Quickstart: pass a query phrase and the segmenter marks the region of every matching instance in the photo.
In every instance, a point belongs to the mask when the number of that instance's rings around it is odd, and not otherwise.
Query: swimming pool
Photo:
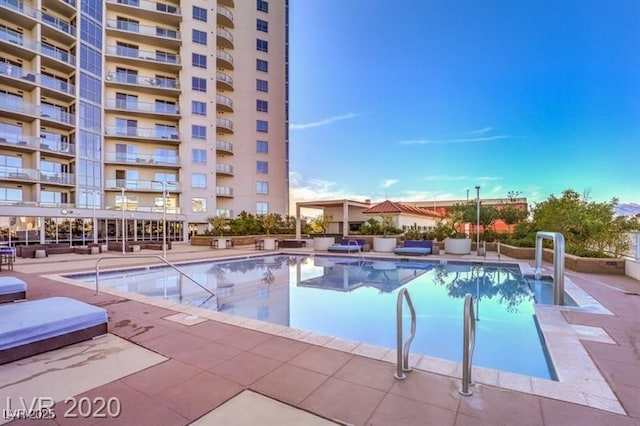
[[[396,329],[396,298],[400,288],[407,288],[411,295],[417,315],[417,333],[411,347],[412,352],[460,362],[462,350],[462,312],[464,295],[469,292],[474,296],[477,320],[474,365],[503,370],[531,376],[554,379],[553,368],[550,364],[536,323],[534,293],[516,265],[471,263],[359,259],[353,257],[323,256],[272,255],[234,260],[205,262],[180,265],[181,269],[216,293],[218,297],[212,297],[187,279],[181,279],[171,268],[159,267],[100,273],[100,286],[139,293],[323,334],[395,349]],[[94,284],[95,275],[88,274],[68,277]]]

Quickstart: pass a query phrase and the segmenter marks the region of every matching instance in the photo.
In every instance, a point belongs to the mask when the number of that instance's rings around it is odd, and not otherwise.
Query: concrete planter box
[[[389,253],[393,252],[397,245],[397,241],[396,237],[373,237],[373,251],[378,252]]]
[[[264,249],[267,250],[275,250],[276,246],[276,239],[274,238],[268,237],[270,238],[265,238],[263,239],[264,243]]]
[[[335,242],[335,238],[333,237],[314,237],[313,240],[313,247],[315,251],[327,251],[329,246],[333,245]]]
[[[471,240],[468,238],[446,238],[444,242],[444,249],[447,254],[470,254],[471,250]]]

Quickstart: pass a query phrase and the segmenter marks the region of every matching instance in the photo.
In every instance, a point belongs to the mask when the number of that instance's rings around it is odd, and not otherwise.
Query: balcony
[[[216,32],[217,36],[217,45],[226,48],[233,49],[234,47],[233,38],[232,34],[228,31],[222,28],[217,28]]]
[[[136,66],[140,66],[141,61],[147,66],[153,67],[160,70],[176,72],[181,68],[180,61],[180,56],[174,53],[159,51],[146,51],[127,47],[110,45],[112,46],[106,46],[106,55],[118,58],[120,62],[130,64]]]
[[[30,182],[35,183],[40,179],[39,170],[19,167],[0,166],[0,179],[5,180],[9,180],[25,182]]]
[[[143,0],[106,0],[107,9],[139,17],[143,19],[166,23],[178,27],[182,19],[182,13],[181,8],[172,4]]]
[[[42,184],[53,185],[63,185],[67,186],[71,185],[75,185],[75,174],[44,171],[40,171],[40,179]]]
[[[216,53],[216,63],[217,67],[225,69],[232,70],[234,69],[233,61],[233,57],[228,53],[224,51],[218,50]]]
[[[118,188],[125,188],[125,191],[140,192],[156,192],[163,193],[163,188],[162,184],[152,180],[117,179],[106,179],[105,190],[121,190]],[[179,182],[167,182],[167,192],[177,192],[181,191],[181,186]]]
[[[117,152],[107,152],[105,155],[105,162],[113,163],[134,164],[137,166],[162,166],[179,167],[180,163],[178,155],[169,157],[146,154],[133,154]]]
[[[216,164],[216,173],[217,175],[228,176],[233,176],[234,172],[233,171],[233,166],[228,164],[227,164],[220,163]]]
[[[40,139],[33,136],[31,136],[20,134],[4,132],[0,132],[0,145],[3,149],[7,149],[11,151],[24,152],[33,152],[37,149],[39,145]]]
[[[47,121],[46,125],[53,125],[58,128],[62,127],[63,128],[71,127],[75,126],[75,115],[48,105],[41,105],[39,108],[39,115],[42,121]]]
[[[180,118],[180,113],[176,104],[142,102],[135,102],[117,99],[107,99],[105,107],[108,110],[112,110],[124,113],[138,115],[146,115],[158,118],[168,118],[166,117],[176,118]]]
[[[112,126],[107,126],[105,130],[105,136],[110,137],[133,139],[154,140],[171,141],[177,143],[181,142],[177,128],[174,131],[162,130],[151,128],[130,127]]]
[[[58,154],[66,156],[75,156],[75,145],[60,141],[48,140],[42,138],[38,138],[39,140],[38,146],[42,151],[46,151],[48,153]]]
[[[233,123],[231,120],[220,118],[216,118],[216,131],[222,133],[233,133]]]
[[[229,142],[222,140],[217,140],[216,143],[216,152],[217,154],[228,155],[233,155],[233,144]]]
[[[17,100],[12,97],[0,96],[0,111],[6,116],[13,119],[25,122],[33,122],[38,115],[38,109],[34,104],[27,102]]]
[[[28,5],[24,5],[23,1],[0,0],[0,8],[3,18],[12,23],[22,28],[33,28],[38,18],[38,11]]]
[[[175,95],[179,92],[180,87],[177,75],[173,77],[141,76],[134,74],[120,73],[112,70],[107,73],[105,79],[107,84],[111,86],[120,87],[132,90],[153,94],[157,94],[161,91],[166,91]]]
[[[43,66],[49,66],[58,69],[60,65],[64,65],[65,71],[70,72],[75,66],[75,56],[68,51],[49,44],[38,42],[33,39],[13,30],[5,28],[0,28],[0,42],[2,50],[21,58],[31,60],[37,54],[43,55]]]
[[[233,198],[233,188],[229,187],[221,186],[216,186],[216,196],[219,197],[229,198]]]
[[[234,6],[234,1],[232,0],[218,0],[218,3],[225,6],[233,8]]]
[[[231,28],[234,28],[234,21],[232,12],[224,6],[218,5],[216,11],[217,9],[217,21],[218,25],[220,25]]]
[[[228,97],[223,95],[217,94],[216,97],[216,103],[219,111],[229,112],[233,112],[233,103],[232,99]]]
[[[234,90],[233,83],[233,79],[228,74],[221,72],[217,71],[216,74],[217,88],[220,89],[225,90],[232,91]]]
[[[76,40],[76,28],[71,22],[57,17],[45,12],[38,12],[41,21],[44,25],[42,27],[42,36],[54,40],[70,45]]]
[[[115,19],[106,19],[106,25],[107,33],[112,33],[117,37],[134,40],[137,43],[143,42],[144,43],[177,49],[180,45],[181,36],[180,31],[176,28],[169,28],[158,26],[141,25],[134,22],[114,20]]]

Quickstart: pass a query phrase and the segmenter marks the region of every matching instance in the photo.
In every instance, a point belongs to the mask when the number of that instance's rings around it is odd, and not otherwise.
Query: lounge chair
[[[394,254],[405,255],[428,255],[432,253],[433,245],[432,240],[408,240],[404,242],[404,246],[394,249]]]
[[[354,252],[365,251],[368,246],[365,239],[349,239],[343,238],[339,244],[333,244],[326,249],[330,252],[350,253]]]
[[[26,283],[22,280],[16,277],[10,276],[2,276],[0,279],[0,303],[10,302],[22,299],[26,299],[26,293],[27,287]]]
[[[5,304],[0,306],[0,365],[89,339],[107,333],[107,310],[77,300],[63,297],[52,297],[26,302]]]

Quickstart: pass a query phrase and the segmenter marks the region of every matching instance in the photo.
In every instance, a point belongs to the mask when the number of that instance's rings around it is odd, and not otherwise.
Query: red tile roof
[[[444,217],[438,212],[426,208],[416,207],[398,202],[394,202],[387,200],[361,212],[364,214],[399,214],[404,213],[414,215],[431,217],[436,218]]]

